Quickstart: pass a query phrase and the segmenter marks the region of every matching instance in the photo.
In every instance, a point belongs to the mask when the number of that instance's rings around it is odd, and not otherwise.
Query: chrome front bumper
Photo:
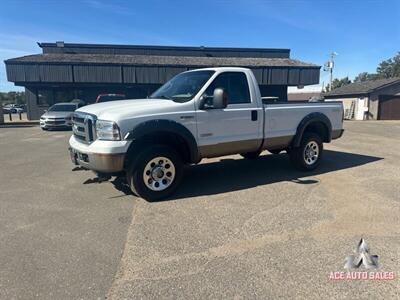
[[[96,140],[89,144],[81,143],[73,134],[69,141],[69,149],[71,160],[75,165],[79,165],[86,169],[92,170],[96,172],[105,173],[119,173],[124,170],[124,163],[126,154],[131,143],[130,141],[106,141]]]
[[[71,160],[75,165],[83,166],[83,168],[103,173],[117,173],[123,171],[125,154],[124,153],[120,154],[84,153],[78,151],[70,147],[69,149]]]

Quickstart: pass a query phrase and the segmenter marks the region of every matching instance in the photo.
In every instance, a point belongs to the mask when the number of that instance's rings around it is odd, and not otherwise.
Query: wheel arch
[[[155,144],[163,144],[171,146],[181,154],[182,158],[185,163],[197,163],[199,160],[199,154],[196,140],[191,132],[183,125],[171,120],[165,120],[161,119],[159,120],[152,120],[141,123],[134,127],[126,136],[126,140],[131,140],[132,142],[127,152],[126,164],[130,162],[129,160],[134,156],[133,154],[136,150],[140,150],[142,145]]]
[[[324,142],[329,143],[331,140],[332,126],[330,121],[328,117],[322,113],[316,112],[305,116],[299,124],[297,128],[296,134],[292,144],[293,147],[298,147],[300,144],[302,139],[305,132],[313,132],[319,135]]]

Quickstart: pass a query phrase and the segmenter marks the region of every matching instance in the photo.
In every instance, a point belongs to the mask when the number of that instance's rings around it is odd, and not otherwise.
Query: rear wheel
[[[254,152],[249,152],[240,154],[243,158],[248,159],[256,159],[260,156],[261,152],[262,151],[256,151]]]
[[[296,168],[300,170],[307,171],[314,170],[320,163],[322,156],[323,147],[323,143],[321,137],[314,133],[305,133],[301,142],[300,146],[292,149],[289,154],[292,163]]]
[[[150,148],[145,148],[138,154],[137,159],[130,168],[127,173],[127,180],[133,193],[149,201],[161,200],[172,194],[178,186],[182,178],[183,168],[182,160],[178,153],[171,147],[162,145],[157,145]]]

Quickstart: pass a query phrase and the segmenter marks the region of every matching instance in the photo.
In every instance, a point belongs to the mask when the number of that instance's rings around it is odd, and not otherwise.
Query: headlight
[[[116,123],[112,121],[101,120],[97,120],[96,123],[96,130],[97,138],[100,140],[120,140],[120,132],[118,127]]]

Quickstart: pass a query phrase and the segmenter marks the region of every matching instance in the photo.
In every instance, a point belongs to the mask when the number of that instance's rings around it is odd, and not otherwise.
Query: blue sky
[[[400,0],[353,0],[281,0],[259,1],[246,0],[238,1],[150,1],[62,0],[44,1],[1,0],[0,8],[0,91],[16,90],[12,83],[7,82],[5,74],[4,59],[41,52],[36,42],[54,42],[60,40],[68,42],[162,45],[168,45],[291,48],[291,57],[322,65],[327,59],[330,52],[335,51],[339,53],[336,59],[335,77],[348,76],[352,78],[362,71],[374,72],[379,62],[395,55],[400,49]],[[321,82],[328,83],[328,75],[321,70]]]

